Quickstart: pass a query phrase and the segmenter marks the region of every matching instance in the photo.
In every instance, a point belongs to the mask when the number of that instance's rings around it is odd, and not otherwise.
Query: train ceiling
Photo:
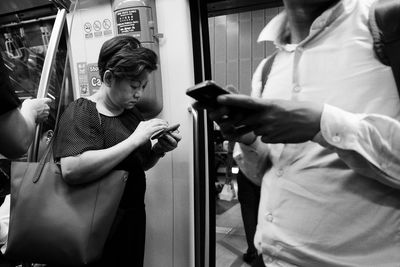
[[[0,24],[5,24],[17,22],[55,14],[57,13],[57,7],[48,0],[14,0],[10,1],[6,0],[0,0]]]
[[[18,20],[24,20],[45,15],[56,13],[56,9],[52,3],[47,0],[13,0],[15,1],[0,0],[0,23],[2,23]],[[206,0],[208,13],[208,16],[215,16],[261,9],[282,6],[282,0]]]

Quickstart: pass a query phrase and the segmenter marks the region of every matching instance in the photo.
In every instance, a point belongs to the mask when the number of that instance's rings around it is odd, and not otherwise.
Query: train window
[[[9,72],[10,80],[15,91],[21,102],[27,99],[38,97],[38,90],[46,55],[56,16],[57,9],[46,6],[28,11],[21,10],[22,15],[10,16],[10,14],[0,14],[0,52],[5,65]],[[32,148],[20,160],[27,160],[29,157],[36,158],[43,148],[39,141],[43,135],[50,137],[55,125],[56,118],[74,98],[71,80],[71,72],[69,67],[66,28],[66,24],[62,31],[59,43],[56,50],[49,78],[49,85],[45,96],[51,99],[49,120],[41,124],[40,131],[36,137],[35,143],[39,146],[34,155],[30,155]]]

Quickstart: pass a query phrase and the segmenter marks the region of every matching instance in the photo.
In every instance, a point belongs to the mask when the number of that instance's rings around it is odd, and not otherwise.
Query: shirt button
[[[280,168],[276,171],[276,175],[279,177],[281,177],[282,176],[284,172],[282,168]]]
[[[337,135],[336,135],[332,138],[333,142],[338,143],[341,141],[341,137]]]
[[[297,93],[301,91],[303,89],[299,86],[295,86],[293,89],[293,91]]]
[[[273,217],[271,213],[268,213],[268,215],[267,213],[265,217],[268,222],[273,222]]]

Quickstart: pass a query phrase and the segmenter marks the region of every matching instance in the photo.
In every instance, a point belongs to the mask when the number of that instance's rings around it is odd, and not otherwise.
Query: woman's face
[[[125,109],[132,109],[136,104],[142,96],[145,88],[148,83],[149,77],[149,72],[145,71],[141,76],[134,80],[125,79],[117,81],[116,79],[113,79],[111,86],[110,95],[111,100],[115,105]]]

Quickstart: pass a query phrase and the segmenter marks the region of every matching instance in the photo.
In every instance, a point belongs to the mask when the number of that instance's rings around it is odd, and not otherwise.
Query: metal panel
[[[212,62],[211,67],[212,77],[215,77],[215,52],[214,54],[215,48],[215,19],[216,18],[212,17],[208,19],[209,29],[209,36],[210,48],[211,64]]]
[[[213,152],[213,142],[209,142],[207,147],[205,134],[210,135],[210,127],[211,121],[207,121],[207,116],[202,112],[196,116],[196,125],[194,131],[199,135],[194,144],[194,209],[195,255],[195,267],[215,267],[215,231],[210,231],[210,229],[215,229],[215,217],[207,215],[205,213],[215,214],[214,194],[208,194],[211,198],[206,202],[206,190],[211,188],[205,185],[206,181],[213,182],[210,178],[211,174],[209,167],[210,163],[214,161]],[[211,67],[209,45],[209,32],[206,27],[208,26],[204,1],[198,0],[190,0],[190,8],[193,49],[194,71],[195,69],[194,82],[198,83],[206,79],[211,79]],[[206,203],[209,203],[209,207],[205,207]],[[208,236],[204,236],[207,232]]]
[[[225,16],[211,17],[208,18],[212,68],[212,78],[218,82],[221,86],[231,84],[238,88],[241,93],[249,94],[251,90],[251,77],[259,63],[264,58],[272,54],[276,50],[275,45],[271,42],[265,42],[257,43],[257,38],[262,30],[269,21],[284,9],[276,7],[262,10],[242,13],[230,14]]]
[[[239,61],[238,59],[239,51],[239,18],[238,14],[227,15],[227,50],[226,48],[227,54],[227,74],[226,83],[234,86],[239,89],[239,69],[238,65]]]
[[[265,25],[269,23],[272,18],[273,18],[282,11],[283,11],[283,8],[273,8],[269,9],[266,9],[265,12]],[[266,45],[266,56],[268,56],[272,54],[275,50],[276,49],[274,44],[271,42],[267,42]]]
[[[226,85],[226,51],[227,43],[226,34],[227,30],[226,23],[226,16],[215,17],[215,51],[214,49],[215,57],[215,74],[214,79],[218,84],[222,85]]]
[[[251,12],[252,18],[252,40],[251,38],[252,44],[252,73],[253,73],[260,62],[265,56],[265,42],[257,43],[258,36],[266,24],[265,25],[265,21],[264,10],[257,10],[259,11],[255,11]]]
[[[252,70],[251,61],[252,63],[252,46],[251,41],[252,43],[251,34],[251,12],[246,12],[244,13],[240,13],[239,18],[239,86],[241,93],[248,94],[250,93]]]

